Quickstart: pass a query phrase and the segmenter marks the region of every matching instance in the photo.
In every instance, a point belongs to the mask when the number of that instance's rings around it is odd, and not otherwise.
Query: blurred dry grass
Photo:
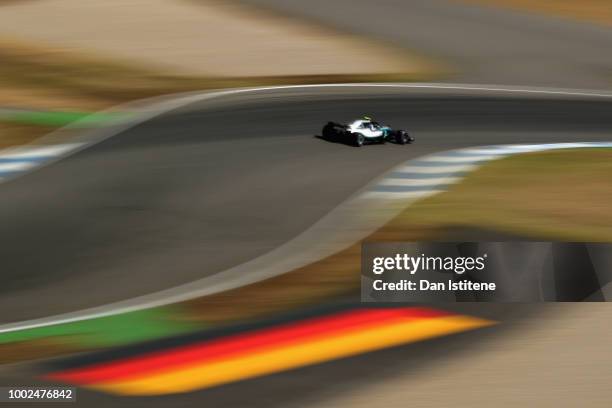
[[[47,338],[4,344],[0,344],[0,364],[6,364],[43,358],[62,355],[66,354],[73,350],[76,345],[67,338]]]
[[[360,283],[359,276],[359,269],[354,268],[356,259],[359,266],[360,245],[356,245],[331,257],[283,275],[250,285],[218,294],[186,302],[187,310],[191,312],[186,316],[190,320],[201,321],[211,324],[231,324],[236,322],[288,312],[306,306],[312,307],[333,300],[357,294]]]
[[[0,149],[7,147],[26,143],[36,138],[42,137],[54,129],[52,127],[32,125],[28,125],[9,123],[0,123]]]
[[[401,231],[414,228],[457,227],[472,227],[543,239],[577,241],[612,241],[612,149],[576,149],[524,154],[510,157],[489,163],[472,173],[462,182],[454,186],[446,193],[430,197],[415,204],[392,224],[395,236],[401,239]]]
[[[469,2],[490,5],[496,5],[547,14],[573,18],[586,21],[607,24],[612,24],[612,1],[608,0],[504,0],[460,0]]]
[[[30,107],[40,105],[60,107],[67,109],[96,109],[125,101],[172,92],[201,88],[210,88],[212,81],[207,79],[183,77],[163,74],[111,60],[84,56],[56,49],[6,40],[0,42],[0,90],[0,101],[5,104],[15,101],[20,101]]]
[[[421,79],[413,73],[357,74],[301,75],[297,76],[245,77],[226,78],[220,77],[197,77],[160,73],[156,71],[98,57],[85,56],[61,50],[46,48],[18,42],[0,40],[0,103],[6,106],[10,104],[27,107],[44,107],[70,109],[99,109],[127,101],[171,93],[222,88],[281,84],[314,83],[388,81],[408,81]]]

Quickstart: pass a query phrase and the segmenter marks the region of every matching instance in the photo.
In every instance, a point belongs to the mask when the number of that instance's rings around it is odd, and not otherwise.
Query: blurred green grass
[[[0,113],[0,121],[7,123],[14,123],[28,125],[33,125],[53,127],[64,126],[78,121],[80,127],[91,127],[100,126],[112,122],[123,119],[129,115],[126,113],[96,113],[73,111],[19,111],[21,112]]]
[[[180,318],[182,312],[179,307],[169,307],[150,309],[97,318],[9,332],[0,334],[0,345],[46,339],[54,339],[65,342],[71,346],[84,349],[116,346],[184,333],[195,329],[195,325]],[[203,328],[202,323],[196,327]]]

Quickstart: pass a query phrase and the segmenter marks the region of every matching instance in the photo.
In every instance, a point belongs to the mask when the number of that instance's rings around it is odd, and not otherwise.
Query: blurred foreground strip
[[[146,349],[116,350],[112,356],[93,356],[86,360],[50,374],[47,378],[112,393],[126,395],[156,395],[187,392],[359,354],[367,352],[478,328],[494,324],[490,321],[427,308],[414,307],[406,308],[363,308],[359,307],[330,314],[251,328],[247,330],[205,334],[206,337],[187,336],[182,343],[179,338],[165,343],[165,347],[153,344],[145,345]]]

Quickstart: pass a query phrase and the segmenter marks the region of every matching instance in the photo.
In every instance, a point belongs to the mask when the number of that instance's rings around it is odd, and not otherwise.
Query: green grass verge
[[[180,319],[181,311],[176,307],[164,307],[81,321],[22,330],[0,334],[0,345],[12,343],[35,341],[43,339],[55,339],[69,343],[73,346],[86,349],[122,345],[155,339],[193,331],[197,328],[202,328],[201,324],[197,326]]]
[[[98,113],[71,111],[19,111],[21,112],[0,113],[0,121],[8,123],[15,123],[31,125],[55,127],[64,126],[74,122],[79,121],[79,127],[95,127],[104,125],[127,118],[130,115],[126,113]]]

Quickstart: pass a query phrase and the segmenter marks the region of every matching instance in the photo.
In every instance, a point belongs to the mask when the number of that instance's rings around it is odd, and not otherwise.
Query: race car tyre
[[[409,135],[408,132],[404,131],[399,131],[396,136],[396,140],[398,144],[409,144],[413,142],[414,138]]]
[[[408,138],[406,133],[404,132],[398,132],[396,135],[396,139],[397,143],[403,145],[407,143],[408,142]]]
[[[354,137],[354,143],[356,147],[362,147],[365,142],[365,137],[361,134],[355,134]]]
[[[333,124],[334,123],[330,122],[325,126],[323,127],[322,132],[322,137],[327,140],[331,140],[334,139],[335,133],[333,128]]]

